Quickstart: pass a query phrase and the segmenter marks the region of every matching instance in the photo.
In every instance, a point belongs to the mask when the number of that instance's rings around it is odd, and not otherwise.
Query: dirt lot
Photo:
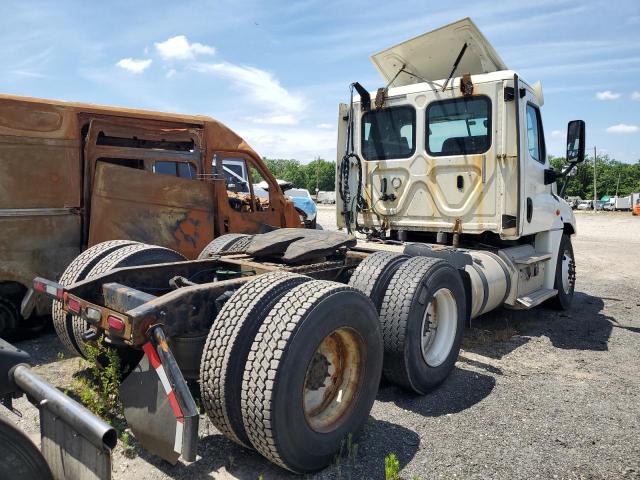
[[[454,478],[640,478],[640,233],[640,219],[627,214],[578,213],[578,235],[574,241],[578,272],[577,291],[572,312],[566,314],[542,308],[526,312],[499,310],[478,319],[466,334],[463,351],[452,375],[439,389],[424,397],[410,395],[392,386],[382,386],[363,435],[358,440],[356,460],[345,458],[311,478],[384,478],[383,458],[393,451],[401,462],[403,479]],[[140,451],[134,459],[124,457],[119,447],[113,461],[114,479],[209,478],[296,478],[273,466],[257,454],[241,448],[224,438],[201,416],[199,458],[193,463],[172,467]],[[72,384],[72,376],[81,366],[79,359],[58,359],[63,347],[52,333],[18,342],[20,347],[31,352],[38,363],[36,371],[62,389]],[[36,410],[23,398],[15,404],[24,417],[14,419],[37,440]],[[319,222],[327,229],[336,223],[331,207],[320,207]]]

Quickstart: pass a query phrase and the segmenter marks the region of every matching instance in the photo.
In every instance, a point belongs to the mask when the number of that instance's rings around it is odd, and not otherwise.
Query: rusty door
[[[255,184],[260,176],[267,179],[266,174],[252,157],[244,152],[232,151],[216,151],[212,157],[212,167],[213,177],[217,179],[220,186],[218,198],[218,228],[221,233],[258,233],[285,226],[295,226],[287,225],[283,214],[285,207],[284,199],[276,184],[269,179],[270,188],[262,189]],[[224,179],[224,186],[220,180]]]
[[[85,146],[85,163],[90,201],[87,206],[89,214],[88,245],[112,239],[130,239],[175,249],[188,258],[194,258],[214,236],[215,187],[213,182],[200,180],[202,161],[201,131],[197,128],[173,127],[169,125],[142,122],[91,120]]]

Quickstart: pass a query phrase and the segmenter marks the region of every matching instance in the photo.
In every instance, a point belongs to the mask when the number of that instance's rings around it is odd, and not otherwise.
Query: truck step
[[[550,260],[553,254],[547,253],[535,253],[537,254],[530,256],[516,257],[512,260],[518,265],[531,265],[540,262]]]
[[[517,297],[517,303],[528,309],[536,306],[549,299],[556,295],[558,291],[555,289],[539,288],[541,289],[536,290],[521,297]]]

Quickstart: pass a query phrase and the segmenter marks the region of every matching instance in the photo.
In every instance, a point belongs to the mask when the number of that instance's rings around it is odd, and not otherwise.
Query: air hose
[[[345,154],[340,162],[339,173],[339,192],[343,205],[342,215],[343,215],[347,231],[349,234],[353,233],[355,225],[355,231],[359,231],[358,220],[358,212],[367,208],[367,204],[362,194],[362,161],[355,151],[354,144],[354,123],[355,119],[353,101],[354,89],[365,91],[357,82],[350,84],[350,103],[347,130],[347,136]],[[352,161],[357,168],[357,190],[353,196],[349,184],[351,167]]]

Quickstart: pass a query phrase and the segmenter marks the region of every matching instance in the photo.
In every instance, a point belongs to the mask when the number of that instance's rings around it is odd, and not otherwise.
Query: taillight
[[[69,298],[67,302],[67,304],[68,310],[74,313],[79,314],[81,310],[81,306],[79,301],[73,298]]]
[[[107,321],[110,328],[117,331],[121,331],[125,329],[125,324],[124,320],[120,318],[113,315],[109,315]]]
[[[62,288],[57,288],[44,282],[36,280],[34,283],[34,289],[37,291],[42,292],[55,297],[63,301],[64,289]]]

